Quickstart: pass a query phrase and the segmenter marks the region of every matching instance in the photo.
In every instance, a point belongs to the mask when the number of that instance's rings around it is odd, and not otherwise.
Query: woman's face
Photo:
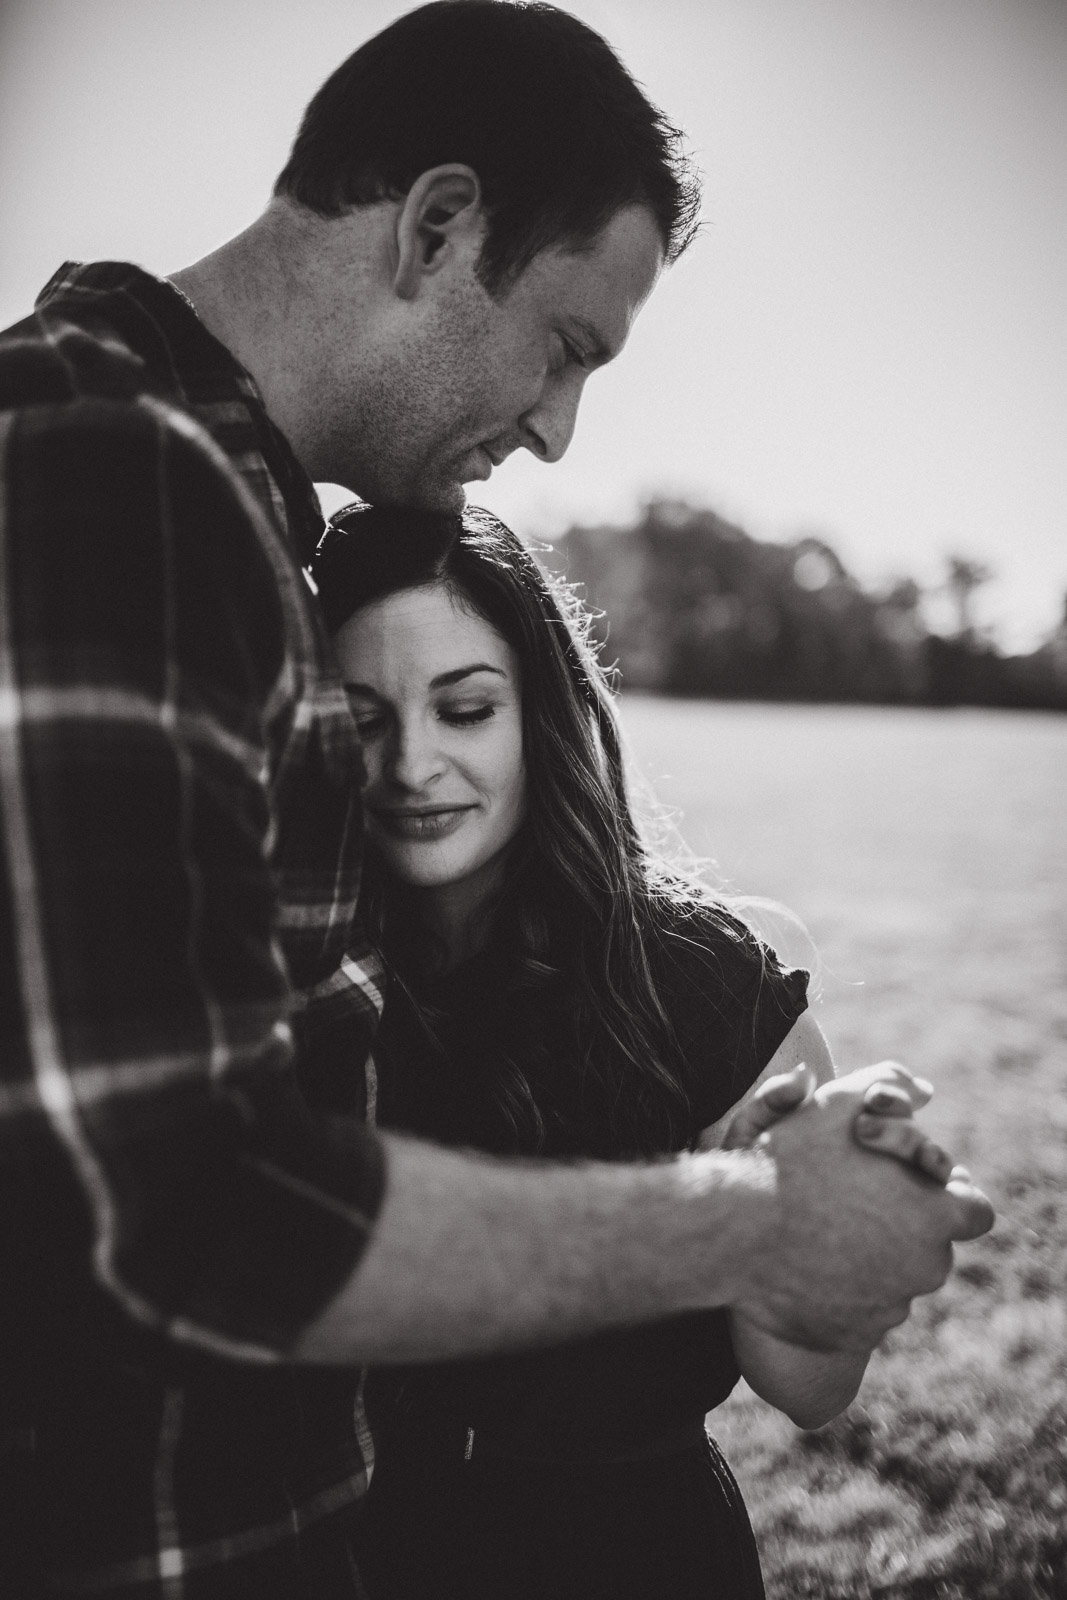
[[[362,740],[367,773],[364,795],[369,831],[390,871],[403,882],[446,898],[453,893],[472,911],[495,884],[505,851],[521,825],[525,808],[525,773],[522,741],[520,672],[516,653],[488,622],[458,601],[444,585],[402,591],[358,610],[339,630],[334,646]]]

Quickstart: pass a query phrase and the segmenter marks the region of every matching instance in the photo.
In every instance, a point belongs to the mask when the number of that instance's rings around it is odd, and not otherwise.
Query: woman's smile
[[[475,808],[472,804],[435,808],[373,808],[370,813],[375,824],[385,832],[397,838],[412,840],[436,840],[454,832]]]

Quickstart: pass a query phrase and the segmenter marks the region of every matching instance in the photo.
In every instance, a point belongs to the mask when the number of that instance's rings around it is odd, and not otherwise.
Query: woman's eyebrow
[[[475,673],[482,672],[491,672],[505,679],[508,675],[503,669],[488,663],[479,662],[463,667],[451,670],[435,677],[431,680],[430,687],[435,688],[450,686]]]
[[[489,672],[506,679],[508,675],[503,669],[488,663],[475,663],[468,666],[457,668],[435,676],[430,683],[430,689],[450,686],[478,672]],[[373,686],[353,680],[343,680],[343,687],[349,694],[357,694],[373,700],[381,700],[382,696]]]

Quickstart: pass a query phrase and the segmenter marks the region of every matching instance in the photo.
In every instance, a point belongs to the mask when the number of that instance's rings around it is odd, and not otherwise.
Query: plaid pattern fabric
[[[11,1576],[3,1593],[74,1592],[199,1597],[359,1594],[347,1535],[332,1531],[366,1486],[370,1456],[351,1373],[306,1373],[283,1358],[357,1264],[382,1196],[381,1152],[364,1124],[364,1061],[381,1000],[372,957],[351,942],[361,849],[358,742],[301,569],[323,528],[310,483],[265,413],[254,384],[174,288],[124,264],[62,268],[28,319],[0,337],[0,1273],[0,1483],[10,1520],[0,1550],[44,1550],[46,1577]]]

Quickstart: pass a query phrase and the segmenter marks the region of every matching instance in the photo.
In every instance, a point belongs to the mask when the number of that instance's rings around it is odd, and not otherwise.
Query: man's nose
[[[569,373],[564,379],[549,383],[536,403],[520,419],[524,446],[545,463],[554,463],[561,459],[572,439],[583,388],[584,374]]]

